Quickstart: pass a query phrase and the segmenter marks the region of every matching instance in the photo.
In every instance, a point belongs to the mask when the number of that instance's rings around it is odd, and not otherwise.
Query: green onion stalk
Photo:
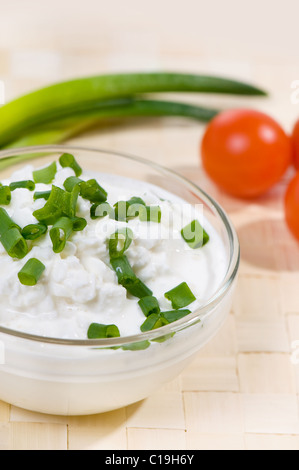
[[[166,72],[145,72],[101,75],[76,79],[55,84],[35,91],[14,100],[0,108],[0,148],[17,148],[37,145],[58,144],[94,126],[129,117],[172,116],[189,118],[204,122],[210,121],[220,111],[194,105],[169,101],[148,99],[147,95],[162,93],[209,93],[251,96],[266,96],[264,91],[250,84],[225,78],[193,74]],[[21,155],[0,162],[0,169],[31,157],[27,155]]]
[[[19,272],[18,277],[21,283],[22,284],[26,286],[35,286],[39,280],[43,273],[45,269],[45,265],[37,259],[36,258],[32,258],[27,261],[27,262]]]
[[[61,117],[36,126],[23,134],[17,133],[17,138],[2,147],[2,149],[10,149],[53,144],[60,144],[76,136],[99,126],[106,126],[116,122],[138,117],[181,117],[195,120],[206,123],[218,114],[219,110],[205,108],[187,104],[163,101],[145,100],[131,98],[123,100],[107,102],[103,106],[103,103],[92,103],[85,111],[76,112],[70,117]],[[40,157],[44,154],[37,153],[35,154],[17,155],[13,157],[5,158],[0,161],[0,170],[20,162]],[[1,113],[2,109],[0,109],[0,123],[1,121]]]

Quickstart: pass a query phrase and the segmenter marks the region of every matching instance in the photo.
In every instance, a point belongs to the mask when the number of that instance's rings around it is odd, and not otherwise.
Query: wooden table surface
[[[208,180],[201,168],[198,147],[205,126],[190,121],[177,119],[149,119],[97,130],[73,139],[70,143],[132,153],[163,164],[186,176],[205,189],[223,205],[237,228],[242,254],[239,280],[231,313],[221,331],[198,355],[192,364],[173,382],[146,400],[123,409],[99,415],[83,417],[48,416],[26,411],[0,401],[0,449],[126,449],[130,450],[143,449],[299,449],[299,366],[293,363],[295,342],[299,340],[299,246],[285,227],[282,205],[283,195],[291,172],[266,197],[246,203],[226,196]],[[157,70],[173,70],[224,75],[256,83],[270,92],[270,97],[253,99],[210,96],[175,96],[186,101],[222,107],[247,106],[271,113],[289,132],[299,113],[299,105],[292,98],[292,85],[299,77],[297,42],[294,37],[298,15],[298,3],[291,0],[271,5],[271,23],[268,19],[269,2],[250,2],[249,6],[235,0],[225,2],[188,0],[177,6],[168,0],[145,3],[133,0],[104,2],[88,0],[77,6],[68,0],[38,2],[34,0],[5,2],[1,0],[0,57],[0,78],[4,83],[7,101],[23,93],[59,80],[116,71]]]

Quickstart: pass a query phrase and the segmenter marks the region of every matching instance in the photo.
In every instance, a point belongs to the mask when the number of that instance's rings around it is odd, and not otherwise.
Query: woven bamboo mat
[[[299,339],[299,309],[298,292],[299,270],[299,248],[285,227],[281,206],[281,200],[288,177],[268,196],[259,201],[245,203],[232,199],[218,191],[205,177],[198,163],[190,158],[190,165],[173,167],[205,188],[226,208],[237,229],[241,244],[242,258],[239,279],[232,310],[225,324],[215,338],[201,350],[193,362],[177,379],[144,401],[113,412],[87,417],[65,417],[49,416],[26,411],[0,402],[0,449],[162,449],[166,450],[207,449],[299,449],[299,414],[298,410],[299,366],[292,363],[292,343]],[[176,139],[174,162],[180,161],[181,146],[185,142],[198,140],[198,129],[193,124],[182,128],[178,125],[153,121],[136,129],[135,125],[115,129],[100,137],[94,133],[73,141],[72,144],[108,144],[117,136],[117,146],[138,147],[137,152],[154,150],[147,145],[158,132],[162,140]],[[160,148],[156,156],[157,162],[165,149]]]
[[[0,401],[0,449],[106,449],[160,449],[164,450],[207,449],[299,449],[299,365],[293,364],[294,345],[299,339],[299,246],[286,229],[283,218],[282,199],[290,174],[268,195],[259,200],[246,203],[231,198],[218,191],[201,170],[198,155],[198,148],[203,126],[186,121],[163,119],[132,123],[87,134],[69,143],[132,153],[172,168],[197,183],[218,200],[229,214],[237,229],[241,245],[241,263],[239,279],[232,310],[221,330],[178,378],[144,401],[109,413],[84,417],[67,417],[51,416],[25,411]],[[99,26],[99,18],[90,19],[90,30],[81,30],[80,41],[75,39],[75,30],[71,23],[57,22],[55,31],[39,8],[30,19],[30,29],[16,8],[10,12],[8,4],[0,37],[9,38],[0,49],[0,79],[4,79],[8,99],[47,83],[76,76],[117,70],[161,68],[222,74],[252,81],[268,89],[273,95],[267,100],[222,98],[214,96],[188,99],[213,106],[254,106],[273,115],[289,130],[299,111],[290,101],[291,83],[299,76],[292,57],[278,56],[279,51],[266,56],[259,48],[245,56],[243,45],[235,42],[231,49],[220,41],[196,43],[182,23],[180,38],[164,25],[157,34],[146,26],[155,24],[156,18],[144,15],[129,18],[133,30],[125,31],[125,20],[119,21],[117,33],[106,25]],[[72,20],[81,28],[79,18],[74,13]]]

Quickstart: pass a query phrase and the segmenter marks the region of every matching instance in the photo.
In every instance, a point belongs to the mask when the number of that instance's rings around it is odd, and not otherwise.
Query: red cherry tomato
[[[299,171],[293,178],[290,183],[287,189],[284,202],[285,208],[285,218],[288,226],[295,237],[299,240]]]
[[[208,125],[202,140],[201,151],[203,166],[207,173],[214,182],[225,191],[234,196],[244,198],[251,198],[263,194],[279,181],[292,161],[292,147],[291,140],[279,124],[266,114],[254,110],[236,109],[223,112],[216,116]]]
[[[293,153],[293,162],[296,169],[299,170],[299,120],[298,120],[295,125],[293,129],[292,135]]]

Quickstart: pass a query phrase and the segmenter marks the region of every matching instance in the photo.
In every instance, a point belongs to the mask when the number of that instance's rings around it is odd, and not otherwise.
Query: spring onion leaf
[[[33,171],[33,178],[35,183],[37,183],[50,184],[53,180],[55,177],[57,170],[57,166],[55,161],[48,166],[44,168],[37,170]]]
[[[175,334],[175,332],[165,335],[162,336],[158,338],[152,339],[153,342],[156,342],[161,343],[166,341],[173,337]]]
[[[50,196],[51,193],[50,189],[49,191],[45,191],[35,192],[33,196],[34,200],[41,199],[43,199],[48,200]]]
[[[124,119],[136,116],[146,117],[151,116],[161,117],[162,116],[174,116],[192,119],[202,122],[208,122],[218,114],[220,110],[212,109],[183,103],[144,99],[130,97],[98,102],[94,101],[89,102],[87,107],[81,108],[77,110],[71,109],[69,114],[62,116],[58,115],[52,116],[44,122],[37,125],[27,130],[25,134],[17,138],[8,144],[5,148],[18,148],[30,146],[56,144],[60,143],[93,127],[100,124],[109,118],[120,119]],[[0,168],[4,168],[18,162],[30,159],[30,154],[11,157],[7,160],[3,159],[0,163]]]
[[[87,333],[88,339],[94,339],[107,338],[118,337],[121,335],[117,326],[113,324],[109,325],[95,323],[91,323],[89,327]]]
[[[152,313],[147,316],[147,318],[141,326],[141,331],[143,332],[152,330],[176,321],[182,318],[191,313],[191,311],[186,309],[181,309],[183,310],[178,310],[162,312]]]
[[[149,315],[140,328],[142,332],[145,332],[150,331],[159,328],[168,324],[169,323],[162,315],[153,313],[154,314]]]
[[[141,205],[145,206],[146,205],[143,199],[139,197],[134,196],[132,197],[131,197],[129,201],[128,200],[129,205],[135,205],[133,204]]]
[[[132,284],[127,286],[126,288],[127,290],[131,295],[140,299],[146,296],[150,296],[152,295],[152,291],[138,278],[136,276],[136,281]]]
[[[141,198],[137,197],[133,197],[127,201],[119,201],[114,205],[115,213],[115,219],[119,221],[127,221],[139,216],[140,221],[149,221],[160,223],[161,219],[161,208],[158,206],[146,206],[145,202]]]
[[[76,185],[71,192],[66,191],[58,187],[53,185],[52,188],[51,193],[44,207],[33,212],[33,216],[40,222],[46,225],[53,225],[59,218],[64,217],[68,217],[72,218],[75,217],[76,210],[76,206],[79,193],[79,189]]]
[[[76,231],[80,231],[84,230],[84,229],[87,225],[87,221],[83,218],[79,217],[75,217],[71,219],[73,226],[73,230]]]
[[[64,188],[67,190],[65,191],[71,192],[76,185],[77,185],[84,181],[83,180],[75,176],[71,176],[66,179],[64,183]]]
[[[152,291],[136,276],[126,256],[124,255],[109,260],[116,274],[118,279],[118,283],[121,285],[132,295],[139,298],[152,295]]]
[[[75,186],[70,193],[66,192],[65,199],[65,206],[64,210],[66,215],[72,218],[74,218],[76,214],[77,203],[80,190],[79,186]]]
[[[225,78],[163,71],[163,72],[112,74],[81,78],[48,86],[21,97],[3,106],[0,111],[1,135],[0,142],[1,146],[7,145],[15,139],[16,135],[20,136],[39,125],[64,116],[73,116],[86,108],[91,103],[100,103],[109,100],[150,93],[179,92],[223,93],[228,94],[265,96],[265,92],[249,84]]]
[[[119,283],[122,285],[128,284],[132,282],[132,283],[136,281],[136,276],[132,268],[129,263],[128,259],[124,254],[123,256],[111,259],[110,261],[113,268],[116,273]]]
[[[25,240],[35,240],[39,238],[47,232],[47,226],[43,224],[29,224],[22,229],[21,233]]]
[[[27,189],[30,191],[34,191],[35,187],[35,183],[33,181],[29,180],[25,180],[25,181],[12,182],[9,186],[11,191],[22,188]]]
[[[189,246],[190,248],[194,249],[205,246],[209,241],[209,236],[206,231],[205,231],[201,225],[198,220],[195,219],[181,230],[181,234],[183,238]]]
[[[39,221],[47,225],[53,225],[57,219],[59,219],[64,213],[63,207],[65,206],[65,191],[62,189],[53,185],[50,195],[44,207],[33,212],[33,216]]]
[[[28,251],[28,247],[26,242],[24,238],[21,234],[19,228],[13,227],[0,235],[0,241],[8,254],[10,256],[13,258],[22,259],[27,255]]]
[[[105,202],[107,199],[107,193],[98,183],[95,179],[93,179],[86,181],[82,181],[80,184],[80,194],[83,198],[88,200],[92,203],[98,203]]]
[[[36,258],[32,258],[27,261],[27,262],[19,272],[18,275],[19,281],[20,279],[21,284],[28,286],[35,286],[40,278],[45,269],[45,265],[37,259]]]
[[[172,303],[172,307],[176,310],[187,306],[196,300],[196,298],[190,289],[186,282],[183,282],[177,286],[164,294],[167,299]]]
[[[65,246],[66,242],[72,233],[73,229],[73,223],[71,219],[67,217],[62,217],[58,219],[50,230],[50,236],[53,246],[53,250],[56,254],[62,252]]]
[[[18,224],[15,223],[8,214],[6,210],[4,208],[0,208],[0,236],[8,230],[12,228],[17,228],[20,232],[21,230],[21,229]]]
[[[6,251],[8,255],[14,258],[22,259],[28,252],[28,248],[27,244],[25,240],[21,234],[21,229],[10,217],[4,208],[0,208],[0,241]]]
[[[141,342],[132,343],[127,345],[123,345],[122,348],[122,349],[126,351],[126,350],[133,351],[143,350],[147,349],[150,345],[150,342],[148,341],[139,341]]]
[[[94,220],[98,218],[102,218],[108,215],[111,219],[115,217],[114,210],[107,201],[102,203],[98,204],[97,203],[92,205],[90,209],[90,216],[92,220]]]
[[[129,205],[128,201],[118,201],[118,202],[114,204],[114,214],[115,220],[120,221],[127,221],[128,211]]]
[[[0,189],[0,205],[9,205],[11,201],[11,190],[9,186],[1,186]]]
[[[145,220],[147,217],[146,213],[147,213],[146,205],[135,203],[133,204],[128,204],[126,221],[130,220],[136,217],[139,217],[141,221],[142,220]]]
[[[160,223],[161,221],[161,208],[158,206],[146,206],[144,210],[140,212],[139,217],[141,221],[153,222]]]
[[[191,313],[191,311],[187,309],[183,309],[179,310],[176,310],[163,312],[163,317],[170,323],[174,322],[182,318]]]
[[[148,296],[141,298],[138,302],[138,303],[145,316],[147,317],[153,314],[159,314],[160,312],[160,307],[157,299],[153,296]]]
[[[149,314],[144,322],[140,328],[142,332],[145,332],[157,329],[182,318],[191,313],[190,310],[184,309],[186,310],[177,310],[164,312],[154,313]],[[152,341],[161,343],[169,339],[174,336],[174,332],[171,333],[152,340]],[[140,305],[140,300],[139,303]]]
[[[128,228],[122,228],[118,230],[113,234],[112,234],[109,240],[109,251],[110,259],[117,258],[123,255],[126,250],[128,249],[132,242],[134,236],[132,230]]]
[[[132,197],[130,200],[126,201],[118,201],[114,206],[115,215],[115,219],[119,221],[127,221],[138,216],[139,216],[140,212],[145,211],[145,202],[139,197]]]
[[[60,164],[63,168],[68,167],[74,170],[76,177],[79,177],[82,173],[82,169],[75,159],[73,155],[68,153],[64,153],[59,159],[59,162]]]

